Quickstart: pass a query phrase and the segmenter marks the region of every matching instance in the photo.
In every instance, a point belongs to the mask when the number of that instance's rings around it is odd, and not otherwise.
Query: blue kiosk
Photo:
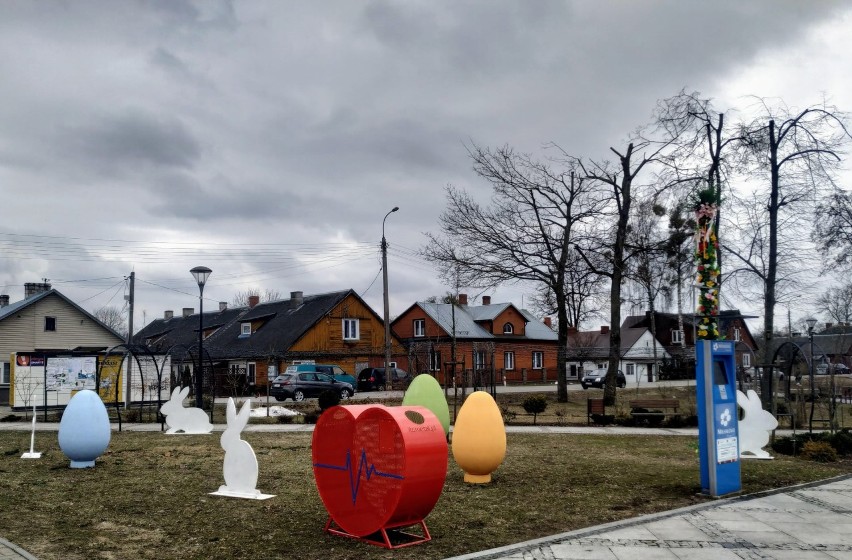
[[[696,378],[699,430],[700,481],[703,493],[713,497],[718,497],[737,492],[742,490],[739,455],[738,412],[734,352],[734,342],[728,341],[699,340],[696,345]]]

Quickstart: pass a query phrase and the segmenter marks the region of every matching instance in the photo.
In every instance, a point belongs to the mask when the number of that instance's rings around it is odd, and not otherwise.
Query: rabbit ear
[[[226,411],[226,417],[227,423],[229,427],[233,424],[236,419],[237,415],[236,410],[236,406],[232,397],[229,397],[227,404]]]
[[[742,408],[747,410],[750,409],[750,401],[748,397],[741,391],[737,390],[737,404]]]
[[[760,399],[760,398],[757,393],[753,389],[749,389],[748,392],[748,398],[750,402],[756,403],[761,406]]]
[[[180,399],[181,401],[185,399],[188,396],[190,389],[189,385],[180,391]]]
[[[243,426],[247,424],[250,417],[251,411],[251,401],[247,400],[244,404],[240,410],[239,415],[240,424]]]
[[[171,400],[175,401],[179,399],[178,395],[181,390],[181,386],[176,386],[178,387],[175,387],[171,395],[170,401]]]

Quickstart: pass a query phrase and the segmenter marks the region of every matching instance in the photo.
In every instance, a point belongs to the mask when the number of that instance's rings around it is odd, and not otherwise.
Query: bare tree
[[[281,296],[279,291],[266,288],[263,292],[257,288],[251,288],[246,290],[238,292],[234,295],[231,304],[234,307],[243,307],[248,306],[250,297],[257,296],[261,302],[267,302],[280,300]]]
[[[93,314],[97,319],[126,339],[128,331],[127,322],[123,311],[114,306],[106,306],[95,310]]]
[[[817,301],[817,305],[822,312],[835,322],[840,323],[849,323],[852,319],[852,283],[846,283],[842,285],[830,288],[819,297]]]
[[[764,310],[764,349],[769,349],[774,327],[774,316],[779,268],[779,220],[786,219],[781,210],[792,210],[786,214],[788,220],[805,214],[802,207],[795,213],[794,208],[814,203],[827,188],[834,185],[834,178],[843,154],[842,149],[850,137],[845,124],[846,115],[824,102],[799,111],[792,110],[781,102],[771,105],[767,100],[759,99],[757,104],[763,115],[742,127],[745,161],[751,164],[750,170],[753,176],[767,182],[763,192],[767,219],[767,235]]]
[[[553,292],[558,324],[558,401],[567,402],[565,359],[568,336],[566,281],[575,229],[580,224],[591,221],[600,209],[600,204],[590,196],[589,184],[577,172],[570,158],[546,162],[535,161],[530,155],[517,153],[508,146],[493,150],[472,145],[468,150],[475,172],[492,185],[492,198],[490,207],[482,207],[464,191],[451,187],[447,189],[447,207],[440,217],[442,236],[427,234],[429,242],[423,250],[424,257],[438,265],[444,278],[464,285],[485,287],[496,286],[505,282],[529,282]]]
[[[593,319],[602,317],[605,303],[606,287],[600,276],[593,272],[572,246],[569,250],[569,256],[565,278],[566,311],[570,327],[580,329],[582,325]],[[532,307],[542,314],[548,316],[557,314],[557,305],[554,292],[544,285],[540,285],[532,299]]]
[[[836,264],[842,267],[848,267],[852,262],[852,194],[844,190],[836,189],[816,206],[816,217],[813,238],[821,252],[831,256]]]
[[[625,150],[610,149],[616,157],[615,161],[576,160],[586,179],[608,192],[609,207],[612,220],[609,231],[601,233],[600,241],[586,246],[579,252],[592,270],[608,278],[610,282],[610,347],[607,379],[604,389],[604,401],[611,405],[615,400],[617,372],[621,354],[621,320],[622,286],[627,270],[628,261],[632,255],[627,243],[633,213],[632,208],[636,200],[651,199],[663,189],[650,170],[657,164],[666,166],[681,130],[679,125],[650,129],[660,137],[653,139],[636,133]],[[646,182],[639,180],[646,175],[650,176]]]

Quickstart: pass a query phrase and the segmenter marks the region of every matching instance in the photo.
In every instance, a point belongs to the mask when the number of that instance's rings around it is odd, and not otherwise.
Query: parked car
[[[333,376],[335,380],[350,384],[354,388],[356,384],[355,377],[345,372],[340,366],[332,364],[316,364],[307,363],[303,364],[297,364],[288,366],[283,373],[292,373],[310,371],[315,371]]]
[[[285,373],[276,377],[273,381],[270,390],[270,395],[278,401],[283,401],[290,398],[297,402],[301,402],[306,398],[316,398],[323,392],[329,390],[337,391],[344,400],[350,398],[354,393],[354,388],[351,384],[335,380],[332,376],[314,371],[303,371],[292,373]]]
[[[604,387],[607,370],[605,369],[598,369],[585,374],[581,379],[581,385],[583,389],[587,389],[588,387],[599,388]],[[618,370],[617,373],[616,383],[617,387],[622,388],[626,387],[626,378],[622,371]]]
[[[373,390],[384,391],[388,386],[388,382],[384,367],[380,368],[365,368],[359,372],[358,377],[357,387],[359,391],[375,391]],[[411,377],[409,373],[399,368],[390,368],[393,373],[393,387],[402,387],[410,383]]]

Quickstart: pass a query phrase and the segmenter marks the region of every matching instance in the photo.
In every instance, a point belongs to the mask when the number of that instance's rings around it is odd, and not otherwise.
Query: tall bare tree
[[[789,210],[788,216],[806,215],[807,206],[812,204],[834,184],[834,177],[842,159],[843,149],[850,137],[845,123],[847,116],[825,102],[799,111],[792,110],[781,102],[773,104],[760,98],[757,104],[762,116],[743,126],[741,135],[752,175],[763,181],[766,186],[763,191],[768,225],[767,235],[764,313],[764,349],[769,349],[774,327],[774,317],[779,265],[779,220],[784,219],[783,210]]]
[[[845,190],[836,189],[817,205],[815,225],[813,238],[821,252],[831,257],[836,265],[848,269],[852,263],[852,194]]]
[[[429,233],[423,256],[438,266],[444,279],[467,286],[492,287],[507,282],[528,282],[553,292],[558,322],[558,398],[560,402],[567,402],[566,355],[569,321],[567,314],[566,276],[571,258],[570,248],[580,224],[591,222],[601,206],[590,194],[589,183],[579,174],[569,158],[541,162],[507,147],[492,150],[473,145],[467,149],[476,173],[491,184],[492,192],[491,204],[484,208],[466,192],[451,186],[446,189],[447,207],[440,217],[441,235]]]

